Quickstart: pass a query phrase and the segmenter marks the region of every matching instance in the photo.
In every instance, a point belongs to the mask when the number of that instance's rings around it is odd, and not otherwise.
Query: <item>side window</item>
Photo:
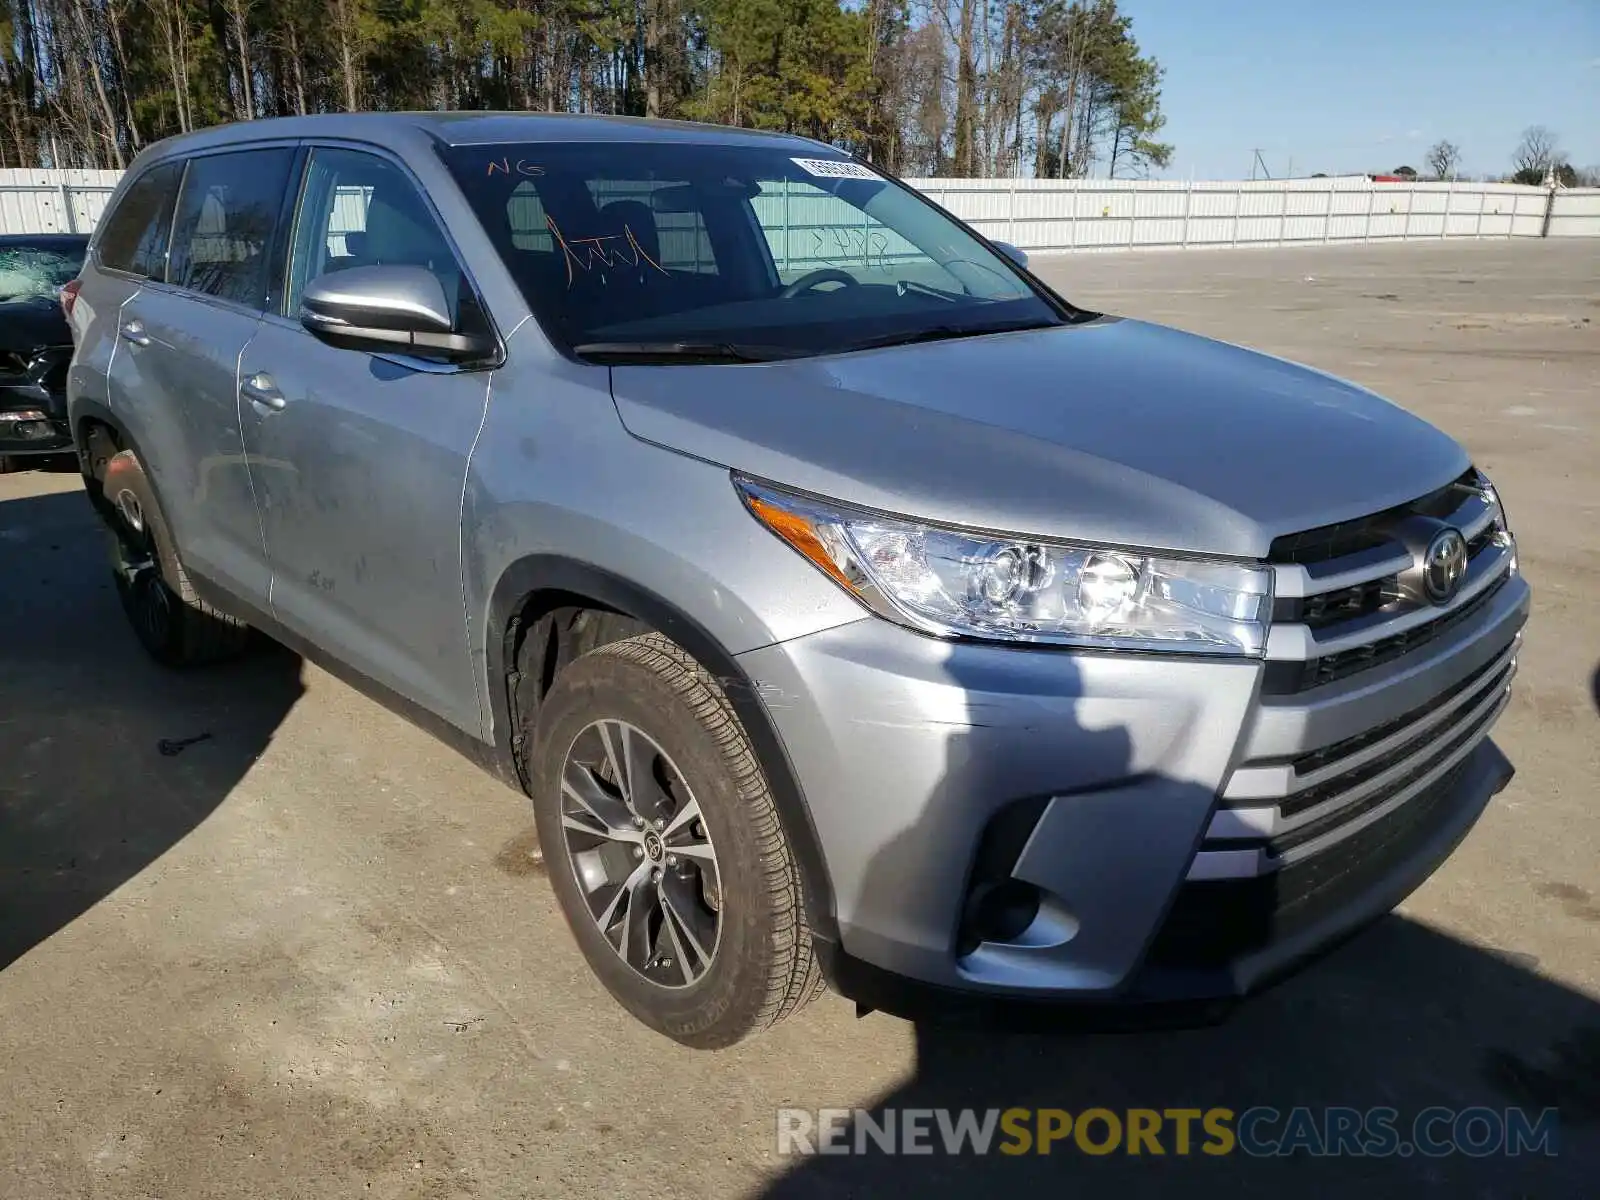
[[[169,283],[251,307],[265,307],[270,249],[295,152],[288,148],[267,148],[191,159],[178,207],[167,277]]]
[[[412,180],[390,161],[372,154],[334,148],[318,148],[313,151],[298,210],[284,312],[295,315],[307,284],[325,274],[358,266],[407,265],[424,266],[440,278],[455,316],[463,288],[463,275],[452,250]]]
[[[156,166],[143,174],[131,184],[112,213],[104,220],[96,244],[96,256],[101,266],[150,278],[161,278],[174,207],[182,177],[182,164],[175,162]]]
[[[507,202],[507,216],[512,244],[516,249],[544,253],[554,253],[554,242],[548,226],[547,218],[541,197],[531,182],[522,181],[512,192]]]

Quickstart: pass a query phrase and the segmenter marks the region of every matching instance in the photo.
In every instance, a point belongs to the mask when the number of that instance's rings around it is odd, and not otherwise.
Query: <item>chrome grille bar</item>
[[[1454,735],[1482,720],[1509,692],[1510,678],[1497,679],[1487,696],[1480,691],[1473,698],[1477,701],[1427,744],[1412,752],[1374,776],[1322,802],[1286,815],[1282,805],[1220,808],[1214,816],[1207,832],[1208,839],[1277,838],[1324,819],[1343,809],[1351,807],[1406,779],[1436,755],[1438,742],[1451,740]],[[1414,739],[1418,732],[1412,728],[1406,732]]]
[[[1463,708],[1481,698],[1497,679],[1509,685],[1515,674],[1519,639],[1508,646],[1502,654],[1479,672],[1475,682],[1437,707],[1425,712],[1388,735],[1310,771],[1301,771],[1292,761],[1258,765],[1244,764],[1233,772],[1222,794],[1224,802],[1230,802],[1287,798],[1335,779],[1389,753],[1427,731],[1443,724]]]
[[[1472,735],[1382,802],[1320,834],[1275,853],[1268,844],[1200,850],[1192,862],[1186,878],[1191,881],[1248,878],[1290,866],[1328,849],[1389,815],[1436,783],[1480,745],[1510,700],[1509,686],[1498,689],[1485,703],[1485,714],[1478,718],[1482,724]]]
[[[1396,611],[1384,610],[1323,631],[1315,631],[1303,624],[1274,625],[1269,633],[1266,657],[1269,661],[1302,662],[1351,650],[1425,625],[1466,607],[1510,571],[1513,551],[1507,546],[1489,545],[1470,562],[1466,578],[1454,599],[1445,606],[1416,606]]]

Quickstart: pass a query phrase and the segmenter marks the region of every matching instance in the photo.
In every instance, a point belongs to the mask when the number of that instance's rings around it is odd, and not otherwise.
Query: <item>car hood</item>
[[[0,350],[24,354],[36,348],[72,345],[71,333],[57,301],[53,297],[34,295],[0,300]]]
[[[1134,320],[1103,318],[1084,324],[752,365],[619,366],[612,370],[613,394],[625,426],[637,437],[784,485],[867,507],[971,526],[1087,541],[1263,558],[1274,537],[1381,510],[1438,488],[1465,470],[1470,461],[1454,440],[1377,395],[1324,373],[1239,347]]]

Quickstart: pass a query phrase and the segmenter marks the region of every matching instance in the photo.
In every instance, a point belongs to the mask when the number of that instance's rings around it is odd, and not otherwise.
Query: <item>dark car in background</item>
[[[60,304],[61,288],[78,276],[90,241],[85,235],[0,235],[0,471],[14,469],[27,457],[70,451],[73,442],[66,419],[65,376],[72,354],[72,337]]]

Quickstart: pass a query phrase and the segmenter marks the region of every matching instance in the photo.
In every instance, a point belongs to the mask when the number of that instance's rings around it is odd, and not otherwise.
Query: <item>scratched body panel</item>
[[[469,667],[462,617],[458,529],[462,488],[469,453],[482,419],[489,378],[485,373],[437,374],[323,345],[294,323],[268,319],[250,347],[246,369],[270,372],[288,403],[267,415],[243,406],[244,435],[272,568],[271,609],[277,619],[303,636],[336,645],[351,665],[410,699],[426,705],[471,734],[480,732],[477,692]]]

